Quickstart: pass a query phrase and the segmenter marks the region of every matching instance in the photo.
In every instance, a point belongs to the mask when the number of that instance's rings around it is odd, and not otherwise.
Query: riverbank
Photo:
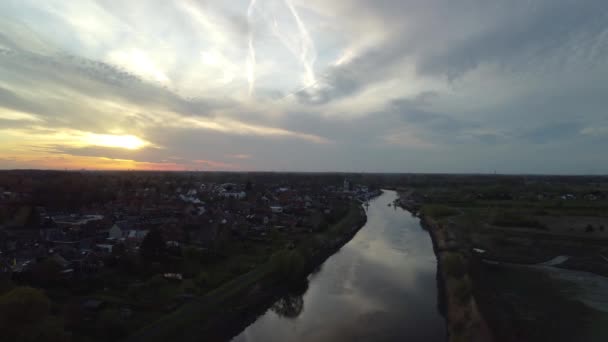
[[[203,335],[206,340],[213,341],[228,340],[252,322],[262,313],[281,295],[285,293],[290,285],[305,282],[307,276],[351,239],[365,223],[367,218],[364,210],[360,205],[352,203],[346,216],[323,232],[312,235],[291,248],[277,252],[268,262],[220,287],[203,297],[185,305],[127,339],[129,341],[163,341],[171,339],[183,341],[200,341]],[[286,274],[286,270],[296,269],[295,273]],[[289,259],[287,263],[281,261]]]
[[[604,309],[598,309],[593,305],[604,304],[603,287],[593,286],[585,287],[585,279],[594,284],[601,283],[594,277],[607,274],[607,261],[604,257],[606,237],[601,229],[596,228],[603,218],[598,212],[591,216],[584,206],[576,208],[578,216],[547,204],[509,200],[491,202],[473,199],[463,200],[456,190],[401,190],[400,206],[417,214],[432,238],[438,263],[438,281],[443,292],[443,311],[448,322],[450,341],[484,341],[492,337],[484,337],[485,332],[492,333],[495,341],[514,342],[547,340],[551,341],[605,341],[608,331],[603,325],[607,318]],[[576,274],[574,270],[583,270],[594,274]],[[546,263],[558,259],[560,263]]]
[[[481,312],[475,298],[472,270],[472,256],[470,250],[454,232],[447,230],[445,225],[438,217],[456,215],[460,212],[445,212],[444,208],[428,207],[433,210],[424,210],[420,199],[416,198],[414,190],[401,190],[397,204],[420,218],[421,226],[429,232],[437,260],[437,266],[438,272],[437,279],[441,297],[440,302],[441,310],[446,319],[449,342],[471,341],[478,342],[494,341],[491,330]]]
[[[485,342],[494,340],[487,324],[479,309],[473,293],[472,277],[469,273],[470,265],[470,253],[462,248],[451,236],[441,223],[429,216],[421,212],[420,216],[421,224],[430,234],[437,259],[438,269],[438,279],[443,306],[442,311],[446,318],[448,337],[449,342],[471,341]]]

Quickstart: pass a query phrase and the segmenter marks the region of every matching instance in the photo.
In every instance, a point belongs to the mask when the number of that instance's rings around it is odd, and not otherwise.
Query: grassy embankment
[[[198,340],[203,336],[207,339],[227,338],[235,327],[242,326],[251,320],[251,314],[261,313],[260,307],[265,308],[290,282],[304,277],[351,238],[363,224],[365,217],[360,206],[353,203],[350,207],[348,213],[337,223],[328,227],[325,231],[310,235],[291,248],[285,248],[276,252],[263,264],[213,290],[201,298],[187,304],[137,332],[128,339],[132,341],[164,341],[170,339],[183,341]]]
[[[454,234],[445,228],[448,220],[453,217],[461,214],[459,210],[441,205],[427,205],[422,207],[420,213],[423,226],[429,230],[438,262],[439,279],[441,283],[445,304],[444,311],[446,318],[449,341],[453,342],[468,341],[491,341],[492,337],[488,327],[479,310],[473,294],[473,286],[469,268],[470,254],[466,245],[461,242]]]

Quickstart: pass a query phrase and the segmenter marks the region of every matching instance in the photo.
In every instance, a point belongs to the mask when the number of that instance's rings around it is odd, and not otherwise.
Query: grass
[[[421,210],[424,215],[432,217],[438,219],[456,215],[460,212],[456,209],[445,205],[435,204],[430,204],[428,205],[424,205]]]
[[[594,201],[594,202],[578,200],[563,201],[559,200],[530,201],[526,200],[519,200],[499,201],[495,200],[489,201],[477,201],[477,200],[459,204],[464,207],[477,208],[493,208],[512,209],[538,215],[555,215],[578,216],[608,216],[608,201]]]
[[[534,218],[524,213],[517,212],[511,211],[506,211],[502,210],[495,214],[491,222],[494,225],[502,227],[518,227],[531,228],[545,230],[548,228],[540,222]]]
[[[479,283],[483,288],[479,302],[483,303],[484,312],[490,313],[486,315],[497,335],[507,338],[519,334],[527,337],[531,341],[606,341],[608,337],[608,315],[588,307],[580,302],[566,298],[562,291],[566,285],[537,270],[527,269],[517,267],[483,272],[483,281]]]

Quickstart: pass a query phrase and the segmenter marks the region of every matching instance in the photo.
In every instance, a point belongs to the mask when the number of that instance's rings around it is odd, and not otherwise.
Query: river
[[[252,324],[234,338],[234,342],[262,341],[266,342],[305,341],[446,341],[445,321],[438,311],[438,294],[436,276],[436,260],[428,232],[422,229],[417,218],[413,217],[405,210],[389,206],[398,196],[394,191],[384,191],[382,195],[371,201],[367,210],[368,221],[355,237],[324,263],[319,270],[308,277],[308,284],[300,293],[288,295],[278,301]]]

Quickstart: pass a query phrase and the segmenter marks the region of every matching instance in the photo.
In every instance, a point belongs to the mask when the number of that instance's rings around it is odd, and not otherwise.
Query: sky
[[[0,169],[99,169],[396,172],[608,174],[608,2],[604,0],[374,0],[254,0],[112,1],[2,0],[0,8]]]

